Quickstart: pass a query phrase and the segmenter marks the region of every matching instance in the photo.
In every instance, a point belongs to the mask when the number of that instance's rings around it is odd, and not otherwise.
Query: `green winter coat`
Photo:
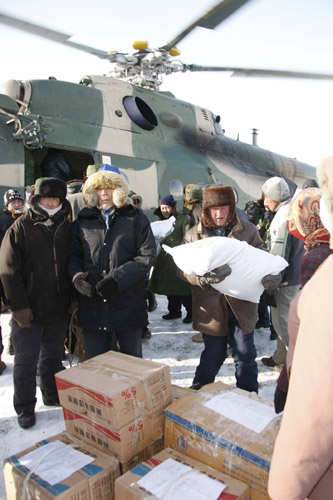
[[[178,269],[171,255],[167,254],[162,248],[155,260],[153,272],[149,282],[148,289],[153,292],[162,295],[175,295],[179,296],[191,294],[191,285],[187,282],[180,278],[177,274]],[[182,244],[184,235],[190,227],[190,216],[178,213],[174,215],[176,219],[173,232],[161,241],[161,245],[166,244],[167,246],[174,247]]]

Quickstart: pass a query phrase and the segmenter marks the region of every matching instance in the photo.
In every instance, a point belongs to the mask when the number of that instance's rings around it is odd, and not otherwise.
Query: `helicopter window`
[[[123,104],[126,111],[128,115],[134,123],[145,130],[152,130],[158,125],[157,119],[154,113],[150,107],[143,100],[138,97],[126,96],[123,100]]]

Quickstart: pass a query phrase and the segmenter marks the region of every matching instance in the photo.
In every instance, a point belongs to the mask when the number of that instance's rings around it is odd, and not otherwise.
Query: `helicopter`
[[[134,43],[135,53],[107,52],[71,41],[69,35],[0,13],[0,22],[99,57],[113,64],[110,76],[87,75],[77,84],[55,80],[8,81],[0,97],[0,120],[2,191],[12,187],[22,188],[34,183],[35,179],[43,175],[43,165],[49,153],[60,153],[70,167],[72,178],[81,179],[87,166],[92,163],[113,163],[128,180],[131,190],[143,196],[143,209],[148,212],[157,206],[161,198],[170,191],[177,200],[182,197],[183,186],[188,183],[215,184],[229,184],[236,190],[240,205],[260,196],[262,185],[268,177],[279,175],[284,176],[294,188],[308,178],[315,178],[315,169],[311,166],[225,136],[219,117],[209,110],[177,99],[172,93],[159,90],[164,76],[179,72],[229,71],[235,74],[322,79],[333,80],[333,75],[324,74],[187,64],[171,58],[180,54],[176,46],[199,25],[212,30],[244,5],[248,0],[222,0],[163,46],[153,50],[144,41]]]

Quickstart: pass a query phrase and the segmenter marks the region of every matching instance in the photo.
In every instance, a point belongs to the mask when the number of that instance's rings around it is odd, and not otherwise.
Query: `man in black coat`
[[[67,272],[70,238],[70,205],[66,198],[66,183],[59,179],[47,178],[36,181],[35,193],[30,200],[30,208],[27,213],[16,220],[6,233],[1,246],[0,257],[0,277],[12,311],[12,335],[15,352],[14,365],[14,407],[18,415],[18,423],[23,428],[31,427],[35,424],[36,382],[37,365],[39,360],[40,384],[44,405],[59,406],[59,402],[54,374],[62,369],[62,358],[64,342],[67,332],[70,282]]]
[[[79,293],[78,323],[82,328],[85,341],[85,355],[87,359],[108,351],[112,348],[112,341],[115,334],[122,353],[142,357],[142,330],[147,321],[146,286],[146,276],[153,263],[155,255],[155,243],[148,219],[141,210],[133,207],[128,196],[129,188],[122,176],[114,172],[103,170],[89,176],[84,185],[83,196],[87,207],[82,209],[72,227],[72,239],[69,272],[75,288]]]

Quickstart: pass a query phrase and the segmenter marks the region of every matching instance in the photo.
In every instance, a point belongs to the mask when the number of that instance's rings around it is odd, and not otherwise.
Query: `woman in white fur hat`
[[[78,323],[82,327],[85,340],[86,358],[87,359],[111,350],[113,334],[115,333],[122,353],[142,357],[142,328],[146,325],[147,318],[145,277],[153,263],[155,255],[155,243],[148,219],[141,210],[133,207],[128,196],[129,188],[122,176],[116,173],[107,171],[99,171],[89,177],[84,185],[83,195],[86,206],[79,214],[78,219],[73,223],[72,234],[73,238],[70,259],[69,272],[79,296]]]

